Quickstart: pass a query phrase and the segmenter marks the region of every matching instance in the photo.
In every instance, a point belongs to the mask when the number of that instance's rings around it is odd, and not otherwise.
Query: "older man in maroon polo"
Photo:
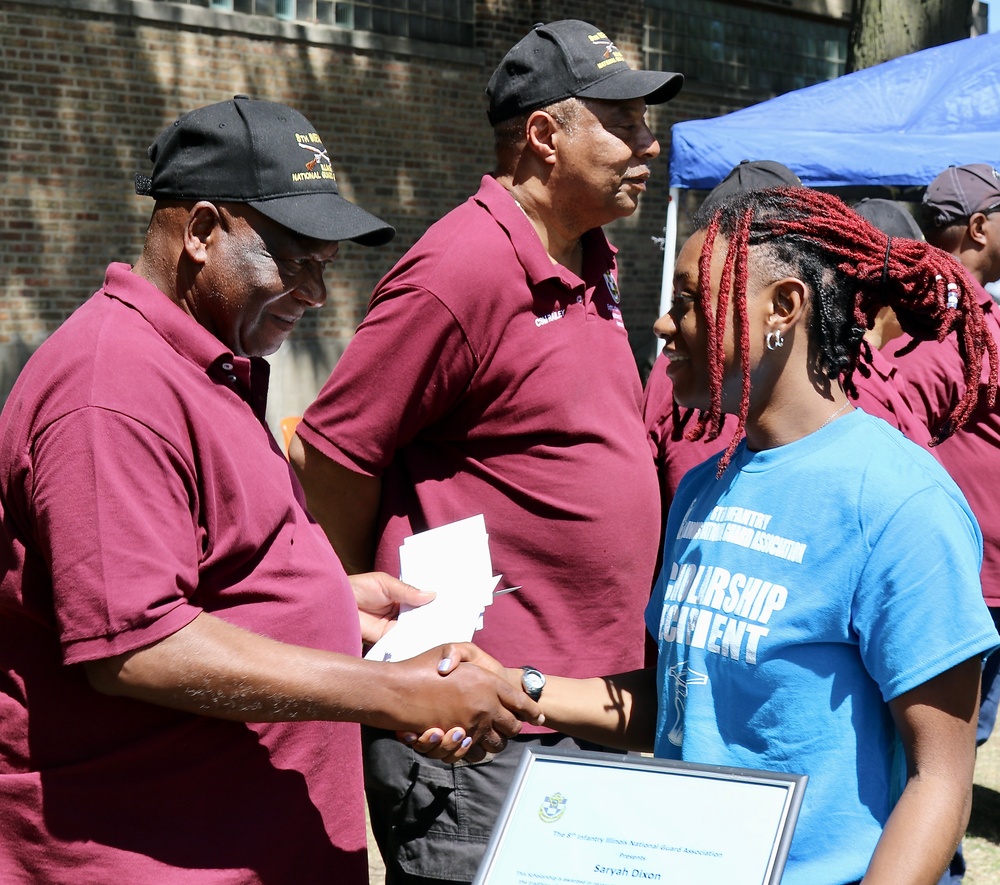
[[[491,674],[467,664],[459,681],[437,674],[438,651],[399,665],[360,661],[361,640],[378,638],[359,626],[358,606],[375,616],[389,616],[396,600],[426,601],[387,575],[347,576],[321,530],[307,514],[299,485],[264,421],[268,368],[262,356],[277,350],[304,312],[325,302],[324,268],[338,253],[340,239],[376,246],[392,237],[392,227],[339,196],[331,164],[312,125],[292,108],[241,96],[184,115],[152,143],[152,177],[137,176],[136,190],[156,199],[142,254],[136,264],[112,263],[102,286],[30,358],[0,415],[0,557],[0,882],[306,885],[368,883],[358,722],[394,729],[460,725],[495,751],[518,726],[512,714],[535,716],[536,705]]]
[[[658,491],[640,414],[640,382],[626,334],[614,252],[600,227],[635,212],[660,147],[645,122],[646,105],[668,101],[681,87],[680,74],[631,70],[612,38],[590,23],[570,20],[538,25],[505,55],[487,87],[498,165],[469,200],[435,223],[377,287],[365,319],[315,403],[307,409],[290,453],[302,477],[311,510],[326,530],[349,570],[376,567],[398,574],[398,549],[406,534],[483,513],[495,569],[516,592],[501,596],[489,609],[475,642],[506,664],[531,666],[529,692],[543,691],[537,671],[584,677],[634,668],[643,662],[642,614],[651,587],[659,530]],[[528,745],[570,742],[571,738],[534,728],[493,761],[448,767],[421,758],[386,734],[370,734],[366,757],[370,809],[391,884],[472,881],[521,751]]]

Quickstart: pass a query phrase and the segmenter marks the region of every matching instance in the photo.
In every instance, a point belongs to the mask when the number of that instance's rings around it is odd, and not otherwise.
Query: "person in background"
[[[892,307],[884,307],[875,314],[872,327],[865,331],[861,357],[853,378],[855,403],[870,414],[884,419],[910,439],[928,450],[936,457],[936,448],[930,446],[931,434],[924,420],[911,409],[898,388],[896,379],[897,367],[887,353],[891,351],[890,343],[904,335]],[[898,202],[877,198],[864,198],[852,209],[884,233],[893,238],[924,239],[921,231],[911,212]]]
[[[752,160],[744,159],[730,170],[726,177],[710,191],[698,209],[702,213],[717,208],[726,200],[736,194],[752,190],[761,190],[776,187],[801,185],[801,180],[795,172],[783,164],[772,160]]]
[[[678,484],[687,471],[728,446],[735,426],[735,417],[723,416],[719,427],[706,434],[699,434],[699,439],[689,439],[687,433],[693,433],[698,420],[694,410],[680,408],[674,400],[671,381],[667,371],[668,361],[662,351],[655,361],[645,385],[642,408],[643,418],[659,479],[662,513],[661,528],[665,527],[667,514]],[[742,160],[707,195],[700,208],[701,213],[717,206],[732,194],[778,186],[796,186],[801,184],[799,177],[787,166],[772,160]]]
[[[115,883],[366,884],[368,875],[359,722],[390,729],[454,723],[455,759],[464,756],[473,740],[496,752],[524,719],[537,722],[537,705],[494,675],[467,665],[453,686],[438,677],[433,653],[398,665],[359,660],[362,641],[378,639],[400,603],[421,604],[429,599],[384,573],[348,578],[319,526],[306,513],[302,491],[265,423],[269,355],[282,344],[304,313],[326,301],[324,274],[345,239],[374,247],[393,237],[390,225],[340,197],[328,152],[311,123],[290,107],[240,96],[181,116],[150,145],[151,177],[136,175],[136,192],[156,199],[140,259],[108,266],[103,286],[30,357],[0,415],[0,861],[1,882]]]
[[[657,667],[580,681],[549,675],[539,700],[548,724],[588,739],[697,763],[807,774],[808,780],[782,880],[787,885],[860,882],[870,885],[930,885],[942,874],[967,824],[971,800],[981,660],[1000,643],[978,586],[983,537],[961,491],[937,461],[887,423],[853,407],[842,384],[856,369],[865,330],[883,306],[892,306],[908,334],[924,339],[955,333],[966,343],[961,373],[973,382],[984,368],[996,394],[997,360],[974,288],[954,259],[924,242],[887,236],[827,193],[793,187],[740,193],[700,217],[676,260],[672,310],[657,321],[678,402],[714,416],[724,411],[738,417],[736,433],[728,449],[688,472],[678,488],[667,526],[664,566],[646,612],[646,626],[658,645]],[[956,430],[971,413],[974,394],[957,403],[950,416]],[[520,674],[477,656],[515,684]]]
[[[964,493],[983,530],[985,548],[981,578],[983,593],[995,623],[1000,625],[1000,511],[997,507],[995,490],[1000,486],[1000,411],[989,397],[990,379],[986,374],[970,381],[961,374],[963,344],[955,334],[942,340],[925,342],[896,356],[898,387],[909,406],[926,423],[935,439],[951,430],[950,417],[954,404],[972,395],[975,408],[963,427],[936,446],[934,452]],[[928,242],[952,255],[963,265],[969,285],[976,293],[994,347],[1000,345],[1000,309],[983,285],[1000,278],[1000,172],[986,163],[949,167],[938,175],[926,189],[917,218]],[[994,653],[983,667],[977,743],[985,743],[995,726],[1000,695],[1000,655]],[[964,875],[965,863],[960,849],[942,883],[959,882]]]
[[[517,590],[497,598],[475,638],[489,653],[546,671],[582,676],[641,665],[645,648],[640,619],[652,583],[658,536],[658,492],[640,415],[641,386],[626,332],[615,254],[601,227],[635,212],[661,148],[645,121],[646,106],[669,101],[682,86],[681,74],[632,70],[610,36],[586,21],[564,20],[536,26],[501,60],[487,87],[498,164],[473,197],[435,223],[377,286],[366,317],[314,403],[306,409],[289,451],[310,505],[350,572],[375,567],[398,575],[400,544],[412,533],[483,513],[495,572]],[[526,726],[503,754],[480,764],[451,766],[424,759],[385,731],[367,733],[366,772],[372,823],[391,884],[472,881],[520,756],[527,745],[581,745],[561,734]]]

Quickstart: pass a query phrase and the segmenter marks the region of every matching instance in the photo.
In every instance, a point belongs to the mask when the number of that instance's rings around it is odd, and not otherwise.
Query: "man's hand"
[[[447,647],[447,656],[438,647],[409,660],[385,665],[402,678],[396,723],[389,728],[418,735],[441,728],[441,723],[449,723],[446,736],[451,737],[461,728],[466,736],[460,741],[451,740],[451,744],[460,744],[471,737],[470,745],[479,743],[487,752],[499,752],[505,746],[507,738],[520,732],[520,720],[539,725],[545,720],[538,705],[506,679],[469,662],[481,656],[487,661],[494,661],[469,643],[454,643]],[[447,664],[442,668],[442,658],[448,658]],[[441,678],[446,667],[448,678]]]
[[[394,626],[398,617],[400,604],[404,603],[415,607],[426,604],[434,598],[435,593],[421,591],[383,572],[370,572],[349,576],[358,608],[362,639],[365,644],[373,644]]]
[[[463,758],[475,763],[485,757],[487,750],[472,740],[460,726],[447,729],[441,727],[433,727],[418,735],[413,732],[397,732],[397,738],[423,755],[453,763]],[[472,663],[495,674],[501,679],[508,682],[516,692],[523,692],[520,680],[521,669],[506,668],[490,655],[470,643],[454,643],[439,647],[440,658],[437,664],[438,673],[446,677],[462,663]],[[543,716],[533,724],[540,725],[545,721]]]

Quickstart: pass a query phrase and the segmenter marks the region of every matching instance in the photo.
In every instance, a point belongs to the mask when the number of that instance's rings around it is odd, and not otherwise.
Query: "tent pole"
[[[679,193],[679,188],[672,186],[669,191],[666,219],[664,245],[663,269],[661,280],[660,304],[659,317],[669,311],[672,299],[672,283],[677,235],[677,217]],[[661,339],[656,340],[656,355],[658,356],[662,349],[663,343]]]

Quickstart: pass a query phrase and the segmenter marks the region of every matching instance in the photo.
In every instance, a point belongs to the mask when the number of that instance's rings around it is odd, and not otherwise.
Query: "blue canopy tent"
[[[741,160],[775,159],[795,171],[807,186],[826,188],[924,187],[948,165],[984,162],[1000,167],[1000,33],[991,33],[916,52],[841,77],[792,92],[720,117],[680,122],[672,126],[670,168],[671,199],[668,205],[661,307],[668,308],[676,242],[678,188],[712,189]]]

